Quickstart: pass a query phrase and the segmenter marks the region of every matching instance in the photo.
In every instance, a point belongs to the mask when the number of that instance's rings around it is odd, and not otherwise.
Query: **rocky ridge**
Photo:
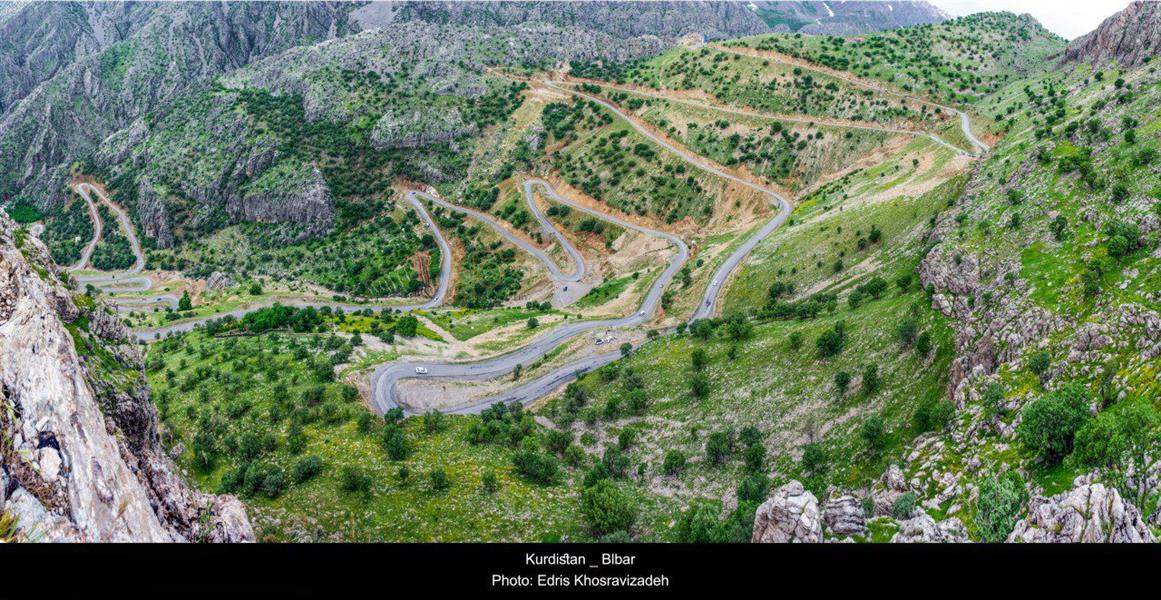
[[[254,540],[241,503],[231,496],[214,496],[192,491],[182,480],[161,446],[156,412],[144,380],[140,354],[118,318],[101,303],[65,287],[43,245],[0,212],[0,440],[0,512],[16,518],[16,541],[195,541],[232,542]]]
[[[804,34],[850,36],[875,31],[940,22],[949,18],[947,14],[928,2],[916,1],[896,1],[892,2],[872,1],[822,2],[812,1],[781,1],[754,1],[754,9],[770,27],[772,31],[786,32],[796,31]]]
[[[378,2],[362,7],[351,16],[365,28],[382,27],[394,23],[419,21],[468,26],[502,27],[534,22],[547,23],[564,27],[579,27],[623,38],[651,35],[672,39],[696,32],[713,39],[760,33],[767,29],[763,21],[741,2],[723,1],[674,2],[670,1],[623,2],[600,1],[510,2]]]
[[[1119,492],[1087,477],[1078,477],[1072,490],[1047,498],[1039,496],[1032,498],[1028,517],[1018,522],[1008,538],[1008,542],[1041,543],[1152,543],[1157,541],[1136,507],[1122,500]]]

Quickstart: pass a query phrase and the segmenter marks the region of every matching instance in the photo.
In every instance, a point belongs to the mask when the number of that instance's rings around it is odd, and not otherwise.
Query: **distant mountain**
[[[5,6],[0,26],[0,156],[0,201],[21,195],[47,209],[61,203],[68,164],[97,148],[107,136],[162,108],[187,91],[207,84],[218,75],[301,44],[309,44],[348,33],[347,14],[355,5],[344,3],[274,2],[252,3],[128,3],[47,2]]]
[[[768,28],[743,2],[718,1],[672,2],[576,1],[530,2],[408,2],[373,2],[354,12],[352,16],[365,28],[381,27],[394,22],[415,21],[466,26],[508,26],[529,22],[543,22],[564,27],[580,27],[620,37],[654,35],[664,38],[674,38],[695,32],[714,39],[762,33]]]
[[[833,2],[807,1],[766,1],[749,3],[750,8],[774,31],[791,31],[819,35],[852,35],[895,28],[941,22],[951,17],[928,2],[920,1],[884,2],[880,1],[840,1]]]
[[[571,1],[537,2],[372,2],[352,14],[364,28],[381,27],[393,22],[414,21],[473,26],[505,26],[534,21],[541,21],[560,26],[577,26],[621,37],[655,35],[665,38],[675,38],[691,33],[700,33],[708,39],[719,39],[774,31],[837,35],[848,35],[943,21],[949,16],[928,2],[916,1],[889,2],[840,0],[833,2],[811,1],[775,1],[745,2],[741,1],[651,2]]]
[[[1131,4],[1123,10],[1106,19],[1097,29],[1072,41],[1068,46],[1065,54],[1066,60],[1096,63],[1115,60],[1125,66],[1137,66],[1156,53],[1161,44],[1161,3],[1137,1]]]

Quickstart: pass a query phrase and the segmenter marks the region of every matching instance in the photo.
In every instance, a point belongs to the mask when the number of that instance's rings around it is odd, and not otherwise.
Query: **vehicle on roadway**
[[[418,365],[415,369],[415,373],[420,374],[426,374],[428,373],[428,369],[424,367]]]

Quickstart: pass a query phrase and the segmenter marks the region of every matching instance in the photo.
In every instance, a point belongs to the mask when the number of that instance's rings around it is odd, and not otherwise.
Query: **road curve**
[[[532,364],[560,345],[588,332],[632,326],[647,322],[657,313],[664,290],[690,255],[688,245],[680,238],[672,234],[647,228],[617,217],[599,212],[557,194],[553,191],[553,199],[599,219],[667,241],[676,247],[677,252],[662,273],[650,288],[637,311],[625,317],[567,323],[553,329],[524,346],[501,356],[468,362],[393,362],[380,365],[371,377],[373,407],[381,413],[398,406],[410,413],[415,412],[397,402],[395,386],[401,379],[420,378],[436,380],[477,381],[492,379],[511,373],[517,366]],[[453,408],[450,412],[477,412],[496,402],[519,402],[526,404],[542,396],[579,372],[587,371],[616,359],[620,352],[610,352],[585,358],[530,381],[512,390],[474,402],[470,405]],[[547,182],[534,178],[525,183],[551,189]],[[428,372],[422,376],[415,372],[416,367],[424,367]]]
[[[524,192],[530,207],[542,226],[552,230],[554,236],[559,240],[574,262],[573,272],[567,274],[562,272],[556,262],[544,251],[532,243],[514,234],[489,213],[449,202],[437,196],[423,192],[411,192],[425,200],[453,211],[469,215],[483,222],[505,239],[531,255],[544,264],[553,279],[559,282],[578,282],[583,278],[585,271],[584,262],[579,253],[540,212],[534,201],[530,187],[526,183]]]
[[[134,264],[125,270],[73,276],[75,280],[84,285],[90,285],[106,293],[140,292],[149,290],[152,286],[152,280],[147,276],[139,275],[145,266],[145,259],[140,242],[127,212],[121,207],[114,203],[98,188],[88,183],[79,183],[73,188],[87,202],[94,227],[94,237],[85,249],[80,260],[66,270],[74,272],[90,264],[92,254],[103,233],[103,223],[92,195],[96,195],[100,202],[112,211],[118,221],[119,226],[129,243],[134,256]],[[119,313],[154,306],[165,305],[176,309],[180,300],[176,296],[166,294],[153,297],[129,298],[111,298],[107,301],[114,306]]]
[[[721,170],[706,161],[692,158],[665,140],[660,138],[628,116],[615,105],[599,97],[560,86],[554,82],[546,82],[547,86],[566,93],[572,93],[598,103],[618,115],[640,133],[691,165],[743,186],[767,196],[777,208],[777,214],[729,256],[723,264],[715,273],[691,319],[695,320],[713,317],[717,302],[723,290],[723,284],[733,270],[745,259],[758,243],[770,235],[787,220],[792,210],[788,200],[776,191],[761,186]]]
[[[558,202],[564,202],[554,189],[544,181],[529,179],[524,182],[522,186],[523,193],[530,210],[541,226],[543,232],[553,236],[564,251],[570,258],[574,266],[574,273],[577,282],[583,278],[586,269],[583,257],[575,247],[562,233],[543,213],[535,201],[533,187],[540,187],[543,194]]]
[[[91,260],[91,256],[100,240],[103,232],[103,225],[96,205],[90,196],[86,193],[80,193],[79,185],[77,190],[83,198],[86,203],[87,208],[93,228],[93,235],[91,239],[82,250],[81,256],[77,262],[65,270],[70,271],[75,271],[80,270],[87,266]]]

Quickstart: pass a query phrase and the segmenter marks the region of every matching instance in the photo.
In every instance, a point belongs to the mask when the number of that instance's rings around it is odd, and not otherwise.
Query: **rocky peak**
[[[252,541],[253,533],[240,503],[235,499],[192,492],[179,477],[160,444],[156,411],[151,403],[139,353],[119,320],[102,304],[65,286],[43,245],[0,212],[0,441],[0,513],[15,518],[17,541]]]
[[[1066,49],[1065,58],[1070,61],[1098,63],[1114,60],[1125,66],[1137,66],[1156,53],[1161,43],[1161,3],[1136,1],[1121,11],[1108,18],[1095,30],[1072,41]]]

